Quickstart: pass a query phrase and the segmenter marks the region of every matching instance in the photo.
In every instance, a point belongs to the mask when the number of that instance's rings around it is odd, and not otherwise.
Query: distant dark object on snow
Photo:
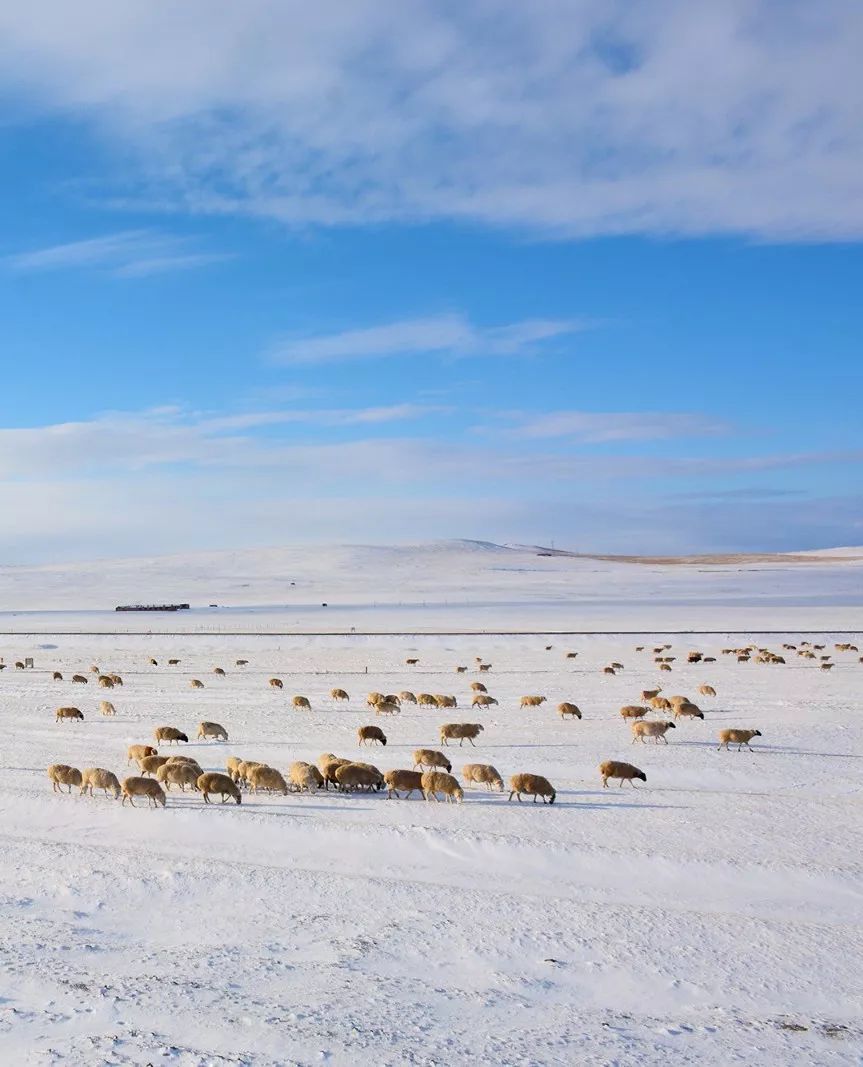
[[[146,611],[172,612],[180,610],[186,610],[190,609],[190,603],[173,604],[149,605],[145,604],[127,605],[120,605],[115,607],[115,611],[119,612]]]

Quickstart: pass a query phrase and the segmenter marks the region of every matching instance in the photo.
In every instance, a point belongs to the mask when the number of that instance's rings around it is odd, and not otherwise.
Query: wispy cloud
[[[608,412],[556,411],[534,415],[527,415],[523,413],[504,413],[504,417],[513,420],[515,424],[503,430],[495,429],[496,434],[502,432],[508,437],[533,440],[563,438],[586,443],[597,444],[640,440],[644,441],[716,436],[730,432],[731,426],[723,420],[695,413],[667,412]],[[488,427],[483,427],[483,432],[489,432]]]
[[[191,249],[189,239],[170,236],[147,230],[127,230],[103,236],[65,243],[11,255],[5,258],[6,267],[19,272],[45,272],[78,269],[94,269],[103,271],[117,277],[141,277],[161,273],[194,269],[231,258],[226,254],[197,252]]]
[[[445,354],[457,357],[480,356],[513,356],[535,351],[548,342],[570,336],[590,327],[588,321],[532,319],[500,326],[480,327],[458,314],[445,314],[435,316],[398,321],[372,327],[347,330],[335,333],[282,339],[268,353],[271,360],[284,365],[312,365],[335,362],[423,354]]]

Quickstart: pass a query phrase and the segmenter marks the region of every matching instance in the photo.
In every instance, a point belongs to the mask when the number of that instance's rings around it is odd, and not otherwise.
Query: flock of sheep
[[[229,756],[223,772],[205,771],[193,757],[161,754],[156,746],[142,743],[128,746],[127,763],[136,763],[140,774],[123,778],[104,768],[79,769],[67,764],[51,764],[47,773],[55,791],[79,789],[81,795],[99,791],[134,806],[134,797],[146,798],[151,807],[166,807],[166,794],[174,785],[185,793],[187,787],[209,803],[211,796],[241,804],[243,791],[283,794],[333,788],[342,792],[387,790],[387,798],[409,797],[416,791],[426,800],[462,802],[465,794],[444,751],[424,747],[413,752],[413,767],[383,771],[368,763],[324,752],[314,764],[298,761],[288,766],[286,775],[265,763]],[[633,743],[668,743],[667,733],[681,720],[704,720],[703,710],[685,695],[665,695],[660,687],[640,692],[640,703],[624,705],[619,714],[630,726]],[[403,692],[395,694],[371,692],[365,703],[377,716],[398,714],[406,704],[443,709],[459,707],[455,695]],[[557,792],[545,776],[518,772],[509,778],[509,799],[527,796],[553,805]],[[504,791],[504,780],[494,765],[470,762],[461,769],[464,784],[485,786],[487,790]],[[439,743],[445,748],[454,740],[473,746],[484,728],[481,723],[449,722],[439,727]],[[633,764],[607,759],[598,768],[604,788],[610,780],[647,782],[646,774]],[[784,656],[754,645],[721,650],[741,663],[784,664]],[[762,733],[756,728],[732,728],[719,731],[719,749],[748,747]],[[818,659],[822,669],[832,666],[832,654],[823,654],[824,646],[805,642],[782,645],[804,659]],[[159,747],[189,742],[189,736],[175,726],[156,726],[152,737]],[[357,729],[358,746],[388,744],[382,728],[371,723]],[[199,724],[196,739],[228,742],[228,732],[221,724],[205,720]],[[481,681],[470,685],[472,708],[487,708],[498,704]],[[121,675],[90,668],[100,687],[109,689],[124,686]],[[676,658],[669,654],[670,644],[652,648],[659,670],[671,671]],[[56,709],[55,721],[83,721],[84,715],[78,707],[63,706]],[[575,703],[561,702],[557,709],[561,718],[582,719],[582,713]],[[521,697],[520,708],[540,707],[548,699],[542,694],[532,694]],[[687,664],[715,662],[715,658],[696,651],[687,653]],[[290,701],[296,710],[311,710],[311,700],[299,694]],[[349,693],[340,687],[330,691],[331,702],[349,702]],[[716,688],[705,683],[698,687],[699,696],[715,698]],[[112,702],[100,701],[100,713],[110,717],[117,712]],[[846,642],[834,645],[836,652],[858,652],[857,647]],[[89,684],[87,674],[72,674],[73,684]],[[613,675],[625,668],[616,662],[601,669]],[[478,669],[487,674],[492,665],[477,657]],[[269,686],[282,690],[282,679],[270,678]],[[191,679],[192,688],[204,688],[201,679]],[[226,672],[217,666],[212,673],[223,677]],[[53,679],[63,681],[62,672],[53,671]],[[236,660],[237,667],[246,667],[248,660]],[[419,659],[409,658],[406,665],[416,666]],[[180,659],[169,659],[167,665],[178,666]],[[458,666],[456,672],[463,675],[468,667]],[[652,712],[664,718],[647,719]],[[568,652],[568,660],[579,654]]]

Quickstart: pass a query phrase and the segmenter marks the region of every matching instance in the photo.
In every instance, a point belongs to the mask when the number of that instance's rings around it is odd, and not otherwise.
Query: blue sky
[[[445,537],[556,543],[585,551],[662,552],[803,548],[863,543],[861,312],[863,261],[861,8],[838,0],[820,5],[660,0],[647,11],[624,3],[372,3],[182,5],[83,0],[72,18],[67,4],[43,0],[0,14],[0,171],[2,175],[0,465],[4,502],[0,554],[7,563],[321,540],[406,541]]]

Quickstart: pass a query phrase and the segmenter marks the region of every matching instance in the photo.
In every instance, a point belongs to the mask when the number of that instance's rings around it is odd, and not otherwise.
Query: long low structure
[[[135,605],[122,605],[116,606],[115,611],[120,612],[138,612],[147,611],[170,612],[181,610],[187,610],[191,607],[189,603],[181,603],[179,604],[145,605],[141,604]]]

